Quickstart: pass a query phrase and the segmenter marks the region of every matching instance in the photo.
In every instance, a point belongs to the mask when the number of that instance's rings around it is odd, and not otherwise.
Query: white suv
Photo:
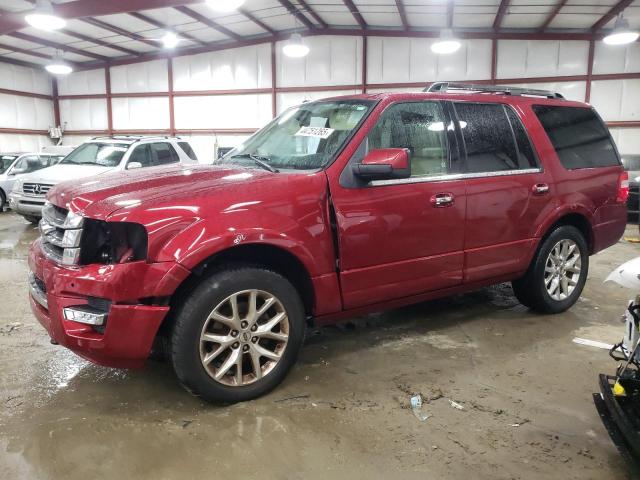
[[[34,224],[39,221],[47,192],[56,184],[65,181],[83,178],[119,170],[125,170],[180,163],[190,164],[198,163],[197,157],[188,142],[178,138],[169,137],[113,136],[111,137],[96,137],[78,147],[58,164],[22,177],[16,181],[9,198],[10,208]]]

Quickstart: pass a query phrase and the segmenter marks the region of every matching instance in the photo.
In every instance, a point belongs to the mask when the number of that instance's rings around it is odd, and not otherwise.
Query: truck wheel
[[[32,224],[37,225],[41,219],[38,217],[26,215],[23,217],[29,222]]]
[[[521,278],[512,282],[514,293],[520,302],[533,310],[543,313],[559,313],[568,309],[577,301],[584,287],[588,273],[589,255],[587,244],[581,232],[576,227],[564,225],[557,228],[544,240],[534,258],[526,274]]]
[[[295,361],[304,339],[305,313],[302,302],[296,290],[288,280],[274,272],[259,268],[242,267],[219,272],[203,280],[178,308],[176,319],[171,338],[171,355],[174,368],[180,381],[186,389],[205,400],[213,402],[232,403],[253,399],[267,393],[281,382]]]
[[[6,196],[2,189],[0,189],[0,213],[4,212],[4,208],[6,203]]]

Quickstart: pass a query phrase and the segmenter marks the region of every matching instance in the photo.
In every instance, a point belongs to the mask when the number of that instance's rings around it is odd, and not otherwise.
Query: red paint
[[[112,366],[134,367],[142,365],[161,322],[168,310],[167,301],[191,273],[229,249],[263,244],[286,251],[298,260],[312,284],[313,313],[320,324],[359,314],[465,291],[521,276],[528,266],[539,242],[552,225],[567,214],[581,215],[592,228],[589,243],[592,254],[613,244],[622,236],[626,223],[621,166],[567,171],[561,165],[552,146],[530,107],[534,104],[584,106],[577,102],[500,95],[403,93],[353,96],[378,101],[373,111],[332,165],[323,171],[275,174],[258,169],[212,166],[171,167],[126,172],[126,183],[120,174],[103,175],[99,184],[65,183],[51,190],[48,200],[92,219],[140,223],[148,230],[148,260],[114,265],[91,265],[65,269],[44,258],[36,241],[30,250],[29,267],[47,285],[49,312],[32,303],[34,312],[53,338],[90,360]],[[540,172],[479,178],[453,177],[435,181],[372,185],[366,188],[340,185],[340,177],[355,152],[386,107],[396,102],[426,99],[509,103],[516,110],[527,130],[543,167]],[[60,319],[62,306],[86,304],[89,296],[109,299],[112,305],[104,336],[90,328]],[[372,154],[366,162],[389,162]],[[548,194],[534,187],[548,185]],[[434,200],[445,197],[449,199],[444,205]]]

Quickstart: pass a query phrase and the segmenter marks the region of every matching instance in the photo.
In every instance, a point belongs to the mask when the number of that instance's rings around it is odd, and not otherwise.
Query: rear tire
[[[171,337],[171,358],[176,373],[183,386],[193,394],[211,402],[234,403],[254,399],[270,391],[282,381],[295,362],[304,339],[305,321],[305,311],[298,293],[289,281],[277,273],[261,268],[240,267],[218,272],[204,279],[176,310],[176,318]]]
[[[567,225],[558,227],[542,242],[525,275],[521,278],[512,282],[514,293],[520,302],[531,309],[543,313],[559,313],[565,311],[575,304],[584,287],[588,273],[589,261],[589,255],[587,243],[582,233],[575,227]]]

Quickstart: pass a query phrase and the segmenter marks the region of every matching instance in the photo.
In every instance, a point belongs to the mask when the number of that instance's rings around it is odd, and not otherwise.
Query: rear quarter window
[[[620,160],[609,131],[600,118],[592,108],[539,105],[533,105],[533,110],[541,123],[555,150],[563,166],[567,169],[594,168],[621,165]]]

